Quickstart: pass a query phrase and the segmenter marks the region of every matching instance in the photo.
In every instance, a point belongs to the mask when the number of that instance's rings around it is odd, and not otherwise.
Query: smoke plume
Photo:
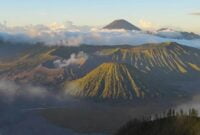
[[[69,59],[65,60],[67,59],[60,60],[62,59],[55,60],[54,63],[55,66],[60,68],[67,67],[71,65],[82,65],[87,61],[88,57],[88,55],[82,51],[77,54],[73,53],[71,54]]]

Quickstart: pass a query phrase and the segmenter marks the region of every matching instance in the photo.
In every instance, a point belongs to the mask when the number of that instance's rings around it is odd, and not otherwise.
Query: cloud
[[[59,59],[54,61],[54,65],[57,67],[61,68],[70,66],[71,65],[83,65],[86,61],[88,59],[88,55],[82,51],[77,54],[73,53],[72,53],[69,59],[65,60],[65,59],[63,60]]]
[[[9,101],[13,100],[13,98],[17,95],[17,91],[20,87],[13,82],[2,80],[0,82],[0,94],[3,98],[4,97],[8,98]]]
[[[37,25],[33,25],[14,27],[10,27],[8,26],[4,23],[0,23],[0,39],[4,41],[15,42],[31,42],[29,43],[43,42],[48,45],[60,45],[75,46],[81,44],[81,42],[82,34],[87,31],[88,33],[92,28],[93,27],[85,26],[77,26],[72,23],[73,22],[67,21],[63,23],[59,23],[55,22],[48,25],[43,25],[41,24]]]
[[[182,37],[182,34],[180,32],[176,31],[173,30],[168,28],[164,28],[164,29],[157,31],[156,34],[162,37],[171,38],[177,38]]]
[[[38,99],[43,99],[51,96],[51,92],[50,94],[45,88],[37,86],[35,86],[28,84],[25,85],[19,84],[13,81],[5,80],[0,80],[0,94],[1,100],[5,101],[6,102],[12,102],[16,100],[18,98],[25,98],[30,100],[31,99],[40,98]]]
[[[192,12],[194,13],[190,13],[190,15],[200,16],[200,12]]]
[[[156,27],[155,26],[152,22],[146,20],[141,19],[139,22],[139,26],[144,29],[148,29],[149,31],[149,29],[151,30]]]
[[[181,33],[173,31],[164,31],[157,33],[148,33],[144,31],[137,31],[115,30],[107,30],[99,28],[86,26],[78,26],[69,21],[62,23],[54,23],[47,25],[30,25],[22,27],[9,27],[4,23],[0,23],[0,39],[4,41],[15,42],[24,42],[33,43],[42,42],[50,46],[56,45],[73,46],[78,46],[82,44],[97,45],[121,45],[125,44],[136,45],[147,43],[157,43],[164,42],[168,41],[177,42],[181,44],[184,43],[184,45],[195,46],[199,47],[200,41],[198,40],[190,40],[178,39],[180,40],[174,39]],[[144,27],[151,27],[152,23],[142,20],[141,23]],[[155,34],[163,35],[161,37]]]
[[[20,102],[20,107],[22,107],[21,104],[22,102],[20,101],[23,101],[24,108],[27,105],[43,105],[64,105],[62,104],[76,101],[74,102],[79,102],[79,100],[72,97],[66,94],[65,91],[53,91],[47,87],[43,86],[39,86],[32,84],[24,84],[9,80],[0,80],[0,104],[4,103],[5,104],[14,104]]]
[[[177,106],[176,109],[176,110],[180,110],[181,109],[185,111],[183,112],[187,112],[187,111],[194,108],[195,109],[199,112],[200,112],[200,103],[199,105],[200,99],[200,94],[199,96],[198,94],[194,96],[191,100],[187,102]]]
[[[182,83],[180,83],[178,84],[179,88],[180,89],[186,92],[187,92],[187,98],[182,102],[178,103],[176,107],[177,109],[178,110],[183,109],[185,112],[189,110],[190,109],[194,108],[200,112],[200,92],[199,94],[200,88],[200,79],[194,79],[196,80],[189,81]]]

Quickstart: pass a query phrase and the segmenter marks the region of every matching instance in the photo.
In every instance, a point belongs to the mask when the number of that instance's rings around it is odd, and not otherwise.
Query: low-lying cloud
[[[189,40],[185,39],[176,39],[177,35],[179,38],[180,33],[175,31],[165,32],[158,32],[160,33],[154,32],[150,33],[143,31],[137,31],[115,30],[108,30],[97,28],[86,26],[77,26],[70,22],[65,22],[64,24],[54,23],[50,25],[32,25],[21,27],[9,27],[4,23],[0,23],[0,40],[12,42],[26,42],[33,43],[42,42],[48,45],[57,45],[74,46],[78,46],[82,44],[97,45],[124,45],[122,44],[137,45],[147,43],[155,43],[166,42],[170,41],[175,42],[186,45],[196,47],[200,47],[200,39]],[[145,25],[150,25],[149,23]],[[158,36],[158,34],[162,36]]]
[[[61,68],[70,66],[71,65],[83,65],[87,60],[88,59],[88,55],[82,51],[80,51],[80,52],[76,54],[74,53],[71,54],[69,59],[59,59],[54,61],[54,65],[57,67]]]
[[[200,112],[200,92],[199,94],[200,88],[200,81],[199,79],[195,79],[197,80],[194,80],[190,82],[185,82],[180,85],[180,88],[181,90],[189,92],[188,94],[190,97],[190,98],[186,100],[182,103],[178,105],[177,106],[177,110],[183,109],[186,113],[189,109],[195,108],[194,109],[198,110],[199,114]]]
[[[195,109],[200,113],[200,103],[199,105],[200,101],[200,95],[195,95],[191,100],[176,107],[178,108],[175,109],[180,110],[181,108],[184,112],[188,112],[187,111],[194,108]]]
[[[51,96],[51,93],[49,92],[44,88],[39,86],[35,86],[28,84],[25,85],[19,84],[13,81],[5,80],[0,80],[0,94],[1,100],[2,100],[6,102],[12,102],[16,100],[17,98],[32,99],[43,99]]]

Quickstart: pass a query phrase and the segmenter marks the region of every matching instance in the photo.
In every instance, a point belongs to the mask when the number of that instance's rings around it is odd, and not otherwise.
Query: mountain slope
[[[116,20],[104,27],[104,29],[120,29],[131,30],[135,30],[140,31],[141,29],[135,26],[127,21],[123,19],[119,19],[121,20]]]
[[[156,97],[168,97],[185,95],[184,89],[174,85],[175,84],[180,84],[181,81],[191,81],[200,79],[200,50],[198,49],[185,46],[169,42],[168,43],[154,44],[148,44],[137,46],[125,45],[117,46],[95,46],[83,45],[79,47],[62,47],[58,46],[54,47],[50,47],[41,45],[35,45],[30,48],[24,50],[20,50],[18,57],[13,57],[3,61],[0,58],[0,77],[4,79],[14,80],[20,82],[33,83],[60,88],[64,82],[67,89],[69,84],[72,87],[66,91],[73,96],[106,98],[113,99],[130,99]],[[78,54],[81,50],[88,55],[88,58],[82,66],[72,65],[60,68],[54,65],[54,61],[58,59],[65,60],[70,59],[71,54]],[[66,83],[66,81],[72,81]],[[188,91],[192,91],[189,88]]]
[[[112,63],[104,63],[88,74],[82,78],[72,82],[71,83],[66,85],[65,87],[70,89],[68,92],[69,94],[77,96],[95,97],[110,98],[125,98],[140,97],[144,96],[144,92],[140,91],[140,87],[136,84],[135,80],[136,76],[128,69],[126,65],[122,64]]]
[[[66,93],[73,96],[82,97],[94,97],[106,99],[134,99],[141,98],[139,99],[145,98],[160,97],[168,95],[173,95],[177,93],[171,89],[171,92],[169,92],[163,88],[163,89],[158,88],[154,87],[157,85],[151,84],[143,77],[142,73],[131,66],[125,65],[127,64],[111,63],[104,63],[83,77],[79,79],[70,82],[66,82],[64,86]]]
[[[199,71],[200,67],[200,50],[194,48],[183,46],[173,42],[167,42],[169,43],[154,44],[150,44],[134,47],[119,48],[109,49],[105,49],[101,51],[101,55],[111,59],[113,61],[126,63],[130,64],[139,70],[147,72],[160,70],[164,72],[178,72],[182,74],[189,73],[187,72],[194,71]]]

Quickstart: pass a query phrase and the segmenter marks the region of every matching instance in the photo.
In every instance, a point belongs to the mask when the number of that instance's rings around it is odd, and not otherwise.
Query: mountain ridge
[[[165,42],[167,43],[157,44],[146,44],[146,45],[129,48],[119,48],[114,50],[110,50],[109,53],[107,51],[107,57],[111,57],[112,60],[121,62],[128,63],[134,66],[138,69],[142,69],[146,71],[148,71],[156,68],[163,68],[167,70],[168,71],[176,71],[184,74],[188,72],[191,68],[195,69],[194,66],[192,68],[190,62],[198,67],[199,67],[200,63],[198,59],[200,55],[200,50],[187,47],[188,46],[183,46],[174,42]],[[191,60],[190,56],[191,57],[193,58]]]
[[[89,46],[85,45],[77,47],[62,47],[32,46],[24,51],[20,49],[20,56],[4,61],[1,60],[0,69],[0,74],[1,78],[18,81],[19,82],[33,83],[50,87],[53,85],[57,88],[63,88],[63,84],[67,83],[70,84],[78,84],[77,89],[72,87],[74,90],[74,94],[70,89],[71,95],[83,97],[94,97],[112,99],[133,99],[151,97],[164,97],[168,92],[170,96],[175,95],[182,95],[182,93],[176,86],[169,86],[169,84],[179,81],[188,81],[198,79],[200,74],[200,50],[198,49],[181,45],[174,42],[167,42],[159,44],[146,44],[138,46],[123,45],[119,46]],[[72,65],[60,68],[56,67],[54,64],[54,60],[62,60],[69,61],[71,54],[77,54],[82,51],[89,56],[88,57],[84,64],[80,66]],[[6,46],[4,50],[8,50]],[[113,63],[111,64],[103,64],[105,63]]]

